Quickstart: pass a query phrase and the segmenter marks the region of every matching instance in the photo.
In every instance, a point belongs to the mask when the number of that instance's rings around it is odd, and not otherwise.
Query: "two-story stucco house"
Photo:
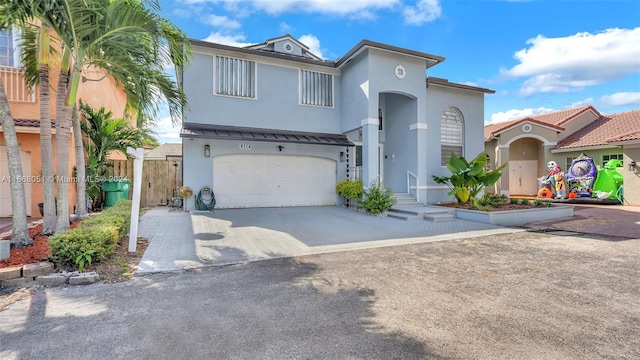
[[[493,90],[447,82],[443,79],[426,76],[427,70],[443,61],[443,57],[366,40],[362,41],[336,61],[323,60],[310,52],[309,48],[288,34],[260,44],[241,48],[191,39],[193,58],[191,66],[180,72],[179,77],[190,105],[184,114],[182,131],[184,184],[198,191],[204,187],[212,187],[219,207],[251,207],[333,205],[338,201],[335,192],[336,182],[348,178],[360,178],[366,186],[380,180],[397,193],[411,193],[421,204],[448,200],[447,188],[434,183],[431,176],[449,174],[444,164],[452,152],[472,157],[483,151],[484,95]]]

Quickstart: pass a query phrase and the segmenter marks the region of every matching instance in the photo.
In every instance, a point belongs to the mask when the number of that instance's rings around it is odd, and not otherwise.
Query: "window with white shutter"
[[[255,62],[247,60],[221,56],[216,56],[216,81],[215,94],[222,95],[249,98],[256,98],[255,83],[256,85],[255,76],[256,72],[255,67]]]
[[[300,89],[301,87],[300,100],[300,104],[327,107],[333,107],[333,75],[305,70],[300,70]]]

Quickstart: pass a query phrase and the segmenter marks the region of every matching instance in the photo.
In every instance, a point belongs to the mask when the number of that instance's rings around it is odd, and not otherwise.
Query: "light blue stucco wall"
[[[342,93],[341,110],[342,123],[341,128],[342,132],[347,132],[360,127],[362,120],[368,118],[368,105],[370,100],[369,87],[369,70],[368,60],[365,54],[361,54],[350,61],[342,67],[340,76]],[[377,95],[375,100],[377,101]]]
[[[256,99],[251,99],[214,95],[214,81],[215,55],[194,53],[191,66],[184,74],[184,90],[190,105],[184,114],[184,121],[198,123],[296,131],[327,133],[341,133],[340,121],[341,89],[340,76],[334,74],[334,104],[333,108],[301,105],[299,99],[299,69],[286,62],[282,62],[282,66],[262,63],[255,59],[249,59],[257,62],[256,77]],[[323,72],[321,66],[313,69],[313,71]]]
[[[183,139],[183,152],[189,156],[183,156],[184,185],[192,188],[196,193],[205,186],[212,188],[215,194],[216,186],[213,182],[214,171],[213,164],[213,159],[217,156],[233,154],[275,154],[309,156],[325,158],[336,161],[337,166],[336,173],[337,182],[346,179],[347,165],[346,161],[341,161],[340,152],[346,152],[348,147],[319,145],[311,145],[288,143],[260,142],[253,141],[201,139]],[[212,151],[210,157],[204,157],[204,147],[207,143]],[[240,149],[240,144],[250,144],[250,149]],[[189,202],[189,208],[194,209],[193,201]],[[282,151],[277,150],[279,145],[284,147]],[[338,196],[335,201],[339,201]]]
[[[394,192],[407,192],[406,178],[407,170],[411,171],[414,174],[418,172],[417,145],[417,134],[415,130],[410,130],[409,126],[416,122],[417,100],[405,96],[394,94],[384,94],[385,102],[385,125],[383,169],[385,186],[391,187]]]
[[[451,201],[452,198],[447,195],[448,189],[433,182],[432,175],[449,177],[450,173],[446,167],[441,165],[440,142],[440,124],[442,112],[449,106],[454,106],[460,110],[464,118],[464,155],[469,161],[484,149],[484,93],[433,85],[427,88],[427,116],[429,123],[427,134],[427,144],[434,144],[429,147],[429,156],[427,160],[427,199],[428,203]]]

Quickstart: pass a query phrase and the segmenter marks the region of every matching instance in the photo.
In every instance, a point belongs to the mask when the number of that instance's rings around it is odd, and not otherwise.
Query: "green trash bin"
[[[109,207],[115,205],[119,201],[124,199],[128,199],[129,190],[131,187],[131,180],[127,179],[115,179],[113,180],[104,180],[101,185],[102,189],[105,193],[105,206]]]

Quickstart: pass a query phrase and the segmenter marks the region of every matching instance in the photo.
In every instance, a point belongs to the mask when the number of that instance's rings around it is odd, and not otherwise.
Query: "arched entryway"
[[[537,178],[540,177],[544,167],[544,159],[543,144],[540,140],[530,137],[525,137],[512,142],[509,147],[509,164],[508,168],[509,174],[509,192],[511,196],[516,196],[520,195],[527,196],[533,196],[537,194],[538,186]]]

